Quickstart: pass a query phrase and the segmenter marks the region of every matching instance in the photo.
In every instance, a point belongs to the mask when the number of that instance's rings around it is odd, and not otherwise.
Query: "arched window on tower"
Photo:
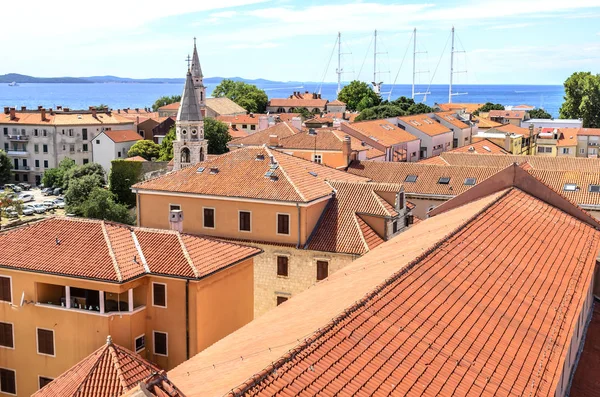
[[[204,161],[204,155],[203,148],[200,148],[199,159],[199,161],[202,161],[200,162]]]
[[[200,101],[203,101],[203,93],[201,90],[200,95]]]
[[[190,150],[186,147],[185,147],[181,150],[180,155],[180,161],[182,164],[186,163],[190,163]]]

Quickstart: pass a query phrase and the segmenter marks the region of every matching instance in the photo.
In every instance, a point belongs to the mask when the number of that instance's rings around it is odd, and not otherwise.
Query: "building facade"
[[[453,146],[454,135],[453,131],[425,114],[394,118],[389,120],[416,137],[420,140],[419,158],[423,159],[426,158],[436,156],[447,150],[451,150]]]
[[[103,131],[94,138],[92,144],[94,155],[94,162],[100,164],[103,168],[106,174],[109,175],[112,161],[116,159],[126,159],[128,156],[129,149],[137,142],[144,139],[136,131],[130,130],[111,130],[109,131]]]

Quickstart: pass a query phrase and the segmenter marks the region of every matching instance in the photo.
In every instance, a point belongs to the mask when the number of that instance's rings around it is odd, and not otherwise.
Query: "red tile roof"
[[[176,102],[162,106],[158,108],[159,111],[172,110],[178,111],[180,104],[180,102]]]
[[[493,142],[487,139],[482,139],[468,145],[450,150],[450,152],[460,153],[493,154],[509,154],[507,151]]]
[[[227,123],[234,124],[239,124],[258,125],[260,116],[266,116],[259,114],[248,114],[246,115],[221,115],[216,117],[217,120]]]
[[[301,132],[292,126],[291,122],[280,122],[263,130],[250,135],[246,134],[242,137],[231,140],[227,145],[235,147],[242,146],[257,146],[268,145],[270,135],[276,135],[281,139]]]
[[[409,142],[418,140],[418,138],[394,124],[386,120],[371,120],[344,124],[344,128],[349,128],[364,136],[374,140],[387,147],[400,143]]]
[[[132,157],[126,158],[125,161],[145,162],[147,161],[147,160],[140,156],[134,156]]]
[[[515,119],[519,119],[523,120],[527,114],[526,111],[519,110],[515,111],[499,110],[491,110],[488,117],[491,118],[498,118]]]
[[[468,113],[472,113],[480,108],[485,105],[483,104],[471,103],[450,103],[446,104],[437,104],[438,107],[443,111],[449,111],[464,110]]]
[[[225,242],[211,238],[183,235],[173,231],[141,228],[89,219],[55,217],[0,233],[0,267],[12,268],[27,271],[40,272],[95,279],[111,282],[123,282],[148,273],[145,266],[149,268],[150,273],[191,278],[200,278],[260,253],[258,249]],[[141,248],[136,247],[136,238]],[[36,241],[35,245],[31,245],[30,241]],[[197,247],[202,247],[202,251],[198,251]],[[189,261],[185,255],[189,252]]]
[[[501,126],[488,130],[488,132],[501,131],[499,132],[521,135],[528,137],[531,133],[529,129],[516,126],[512,124],[506,124]]]
[[[448,112],[438,112],[434,114],[434,117],[447,122],[458,128],[462,129],[466,129],[470,126],[458,119],[455,112],[450,111]]]
[[[227,153],[215,158],[154,179],[138,183],[132,187],[142,193],[146,190],[176,192],[216,196],[299,202],[308,202],[331,195],[333,189],[325,182],[331,180],[364,181],[365,179],[331,168],[263,147],[245,147]],[[219,169],[215,174],[210,172],[211,168]],[[271,177],[265,177],[266,173],[272,171]],[[271,164],[271,155],[275,163]],[[202,173],[197,171],[203,167]]]
[[[600,128],[580,128],[577,134],[583,136],[600,136]]]
[[[142,140],[143,138],[138,132],[131,130],[110,130],[108,131],[104,131],[104,134],[115,143],[129,142],[134,141]]]
[[[286,98],[274,98],[269,101],[269,106],[274,107],[289,107],[293,108],[300,107],[298,108],[305,107],[310,111],[314,108],[324,108],[328,101],[325,99],[318,99]]]
[[[32,395],[36,397],[73,397],[77,396],[94,397],[115,397],[135,388],[141,382],[151,380],[160,374],[161,381],[166,382],[172,387],[173,394],[168,395],[175,397],[184,395],[173,384],[165,380],[164,371],[153,364],[143,359],[139,355],[111,342],[109,337],[107,343],[61,375]]]
[[[449,133],[453,132],[451,130],[431,118],[426,114],[417,114],[419,115],[414,115],[402,117],[397,118],[400,122],[406,126],[410,126],[427,135],[432,136],[436,136],[442,134]]]
[[[328,103],[328,105],[338,106],[342,106],[347,104],[339,100],[336,99]]]
[[[583,350],[580,355],[578,365],[573,377],[570,390],[568,394],[571,397],[600,397],[600,377],[597,375],[600,374],[600,300],[594,301],[594,307],[591,320],[587,329]]]

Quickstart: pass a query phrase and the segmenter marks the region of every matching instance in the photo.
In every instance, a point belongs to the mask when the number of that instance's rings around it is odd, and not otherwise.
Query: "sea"
[[[90,84],[32,83],[13,86],[6,84],[0,84],[0,108],[5,106],[35,108],[40,105],[49,108],[55,108],[59,105],[73,109],[86,109],[90,106],[106,105],[113,109],[124,108],[143,108],[150,107],[158,97],[170,95],[181,95],[183,84],[114,83],[96,83]],[[488,102],[499,103],[507,106],[525,104],[544,109],[555,117],[558,117],[559,109],[563,101],[564,89],[562,85],[455,85],[452,91],[462,94],[453,97],[454,103],[484,103]],[[270,98],[284,98],[296,91],[320,92],[322,97],[331,100],[336,99],[337,83],[323,83],[277,82],[260,80],[255,84],[265,91]],[[429,95],[417,95],[415,100],[430,105],[448,102],[448,85],[431,85],[429,89]],[[392,99],[411,95],[411,85],[383,85],[381,90],[383,99]],[[207,84],[207,92],[212,92],[216,84]],[[428,87],[417,87],[416,91],[426,91]]]

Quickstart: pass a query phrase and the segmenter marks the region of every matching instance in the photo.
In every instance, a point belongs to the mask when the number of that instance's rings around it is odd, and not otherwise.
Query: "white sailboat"
[[[8,86],[18,86],[20,85],[16,82],[14,81],[10,83],[9,82]]]

